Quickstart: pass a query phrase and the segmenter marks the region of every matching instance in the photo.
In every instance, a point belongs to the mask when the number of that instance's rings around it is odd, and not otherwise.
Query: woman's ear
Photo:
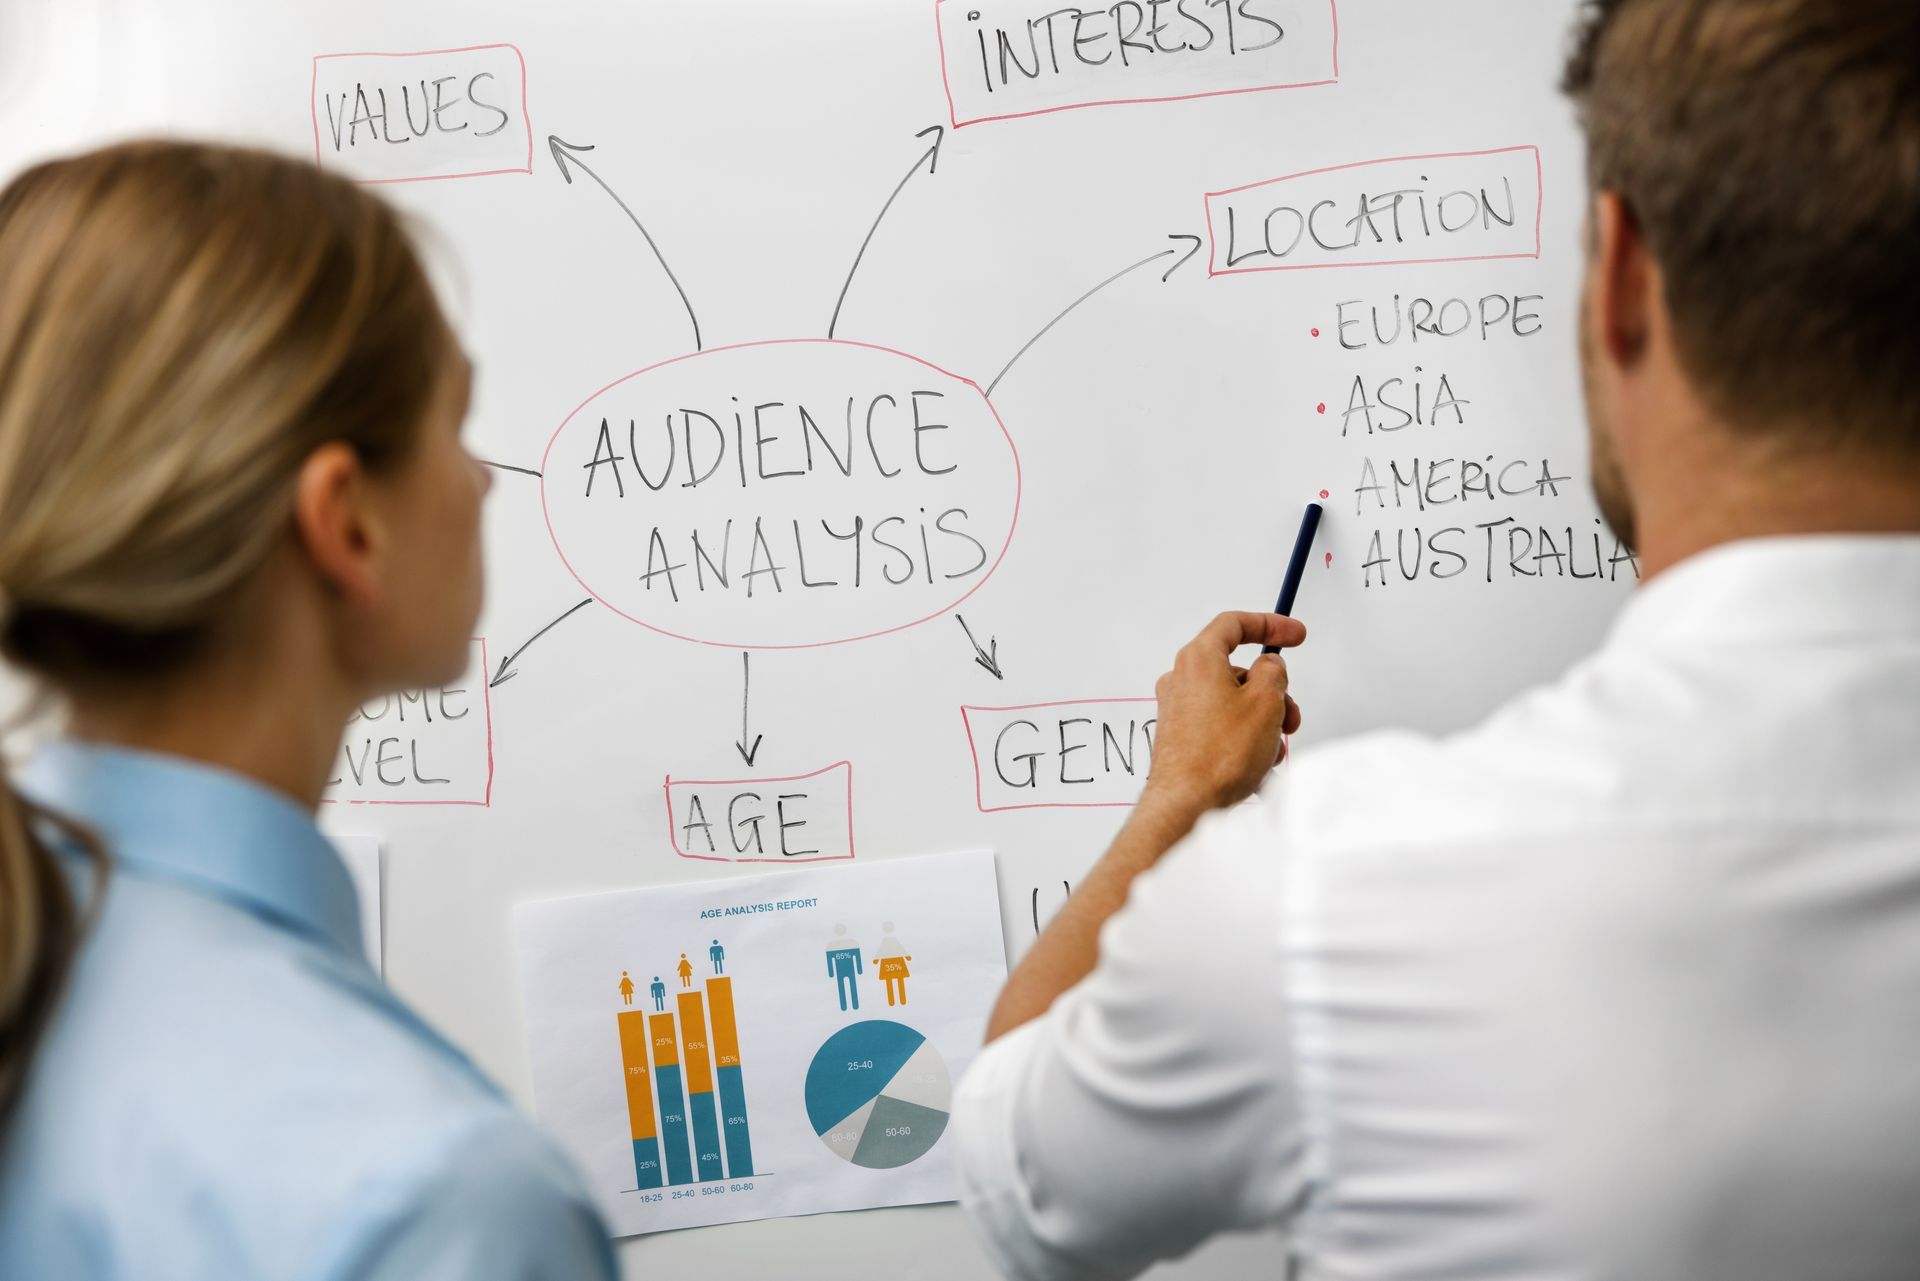
[[[303,464],[296,479],[293,516],[298,546],[321,580],[356,609],[374,610],[384,604],[384,577],[385,533],[371,499],[366,473],[356,452],[343,442],[330,442],[315,450]]]

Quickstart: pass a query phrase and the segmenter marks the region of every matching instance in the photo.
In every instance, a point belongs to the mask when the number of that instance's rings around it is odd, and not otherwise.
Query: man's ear
[[[331,442],[315,450],[302,465],[296,480],[293,515],[295,532],[301,550],[322,581],[357,609],[376,609],[383,603],[384,583],[380,568],[384,552],[384,534],[370,499],[366,473],[357,454],[345,443]]]
[[[1618,367],[1636,364],[1646,349],[1654,326],[1659,287],[1658,271],[1639,224],[1630,206],[1614,191],[1601,191],[1596,195],[1590,213],[1590,260],[1589,319],[1598,353]]]

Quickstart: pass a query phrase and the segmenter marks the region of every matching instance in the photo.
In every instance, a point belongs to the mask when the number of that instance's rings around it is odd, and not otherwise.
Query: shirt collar
[[[1821,534],[1758,537],[1726,543],[1689,557],[1638,588],[1617,618],[1609,636],[1609,648],[1684,639],[1776,644],[1783,641],[1896,634],[1920,635],[1920,534]]]
[[[363,955],[356,893],[343,861],[304,809],[280,792],[240,774],[188,758],[71,739],[60,739],[42,745],[15,779],[19,791],[38,805],[84,824],[101,837],[118,870],[170,880],[235,903],[261,917],[355,957]]]

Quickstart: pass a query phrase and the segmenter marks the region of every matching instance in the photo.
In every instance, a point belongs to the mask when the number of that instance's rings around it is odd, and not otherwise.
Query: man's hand
[[[1305,638],[1305,628],[1295,620],[1274,614],[1225,613],[1180,652],[1173,670],[1157,682],[1159,709],[1149,780],[1139,801],[1104,856],[1082,880],[1010,976],[988,1022],[989,1041],[1043,1014],[1059,995],[1087,975],[1097,963],[1099,929],[1125,902],[1132,882],[1186,836],[1206,810],[1231,804],[1253,793],[1281,755],[1283,734],[1298,729],[1300,711],[1287,694],[1286,664],[1276,656],[1262,656],[1247,671],[1231,665],[1230,654],[1240,645],[1298,646]]]
[[[1299,709],[1287,693],[1287,669],[1281,657],[1264,654],[1245,670],[1232,666],[1230,655],[1241,645],[1299,646],[1307,635],[1303,624],[1278,614],[1223,613],[1178,653],[1173,669],[1157,681],[1158,722],[1154,738],[1151,770],[1143,802],[1151,799],[1195,814],[1233,804],[1254,793],[1282,755],[1284,734],[1296,731],[1300,722]]]

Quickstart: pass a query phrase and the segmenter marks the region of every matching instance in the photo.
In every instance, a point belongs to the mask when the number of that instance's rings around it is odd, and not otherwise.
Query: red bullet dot
[[[1332,553],[1328,552],[1325,557],[1325,566],[1330,569],[1332,564],[1333,558]]]
[[[1330,497],[1329,491],[1323,489],[1319,491],[1319,498],[1326,499]]]
[[[1316,338],[1320,336],[1320,330],[1316,327],[1311,329],[1311,335]]]
[[[1324,415],[1326,411],[1326,406],[1324,402],[1317,404],[1316,409],[1316,413]]]

